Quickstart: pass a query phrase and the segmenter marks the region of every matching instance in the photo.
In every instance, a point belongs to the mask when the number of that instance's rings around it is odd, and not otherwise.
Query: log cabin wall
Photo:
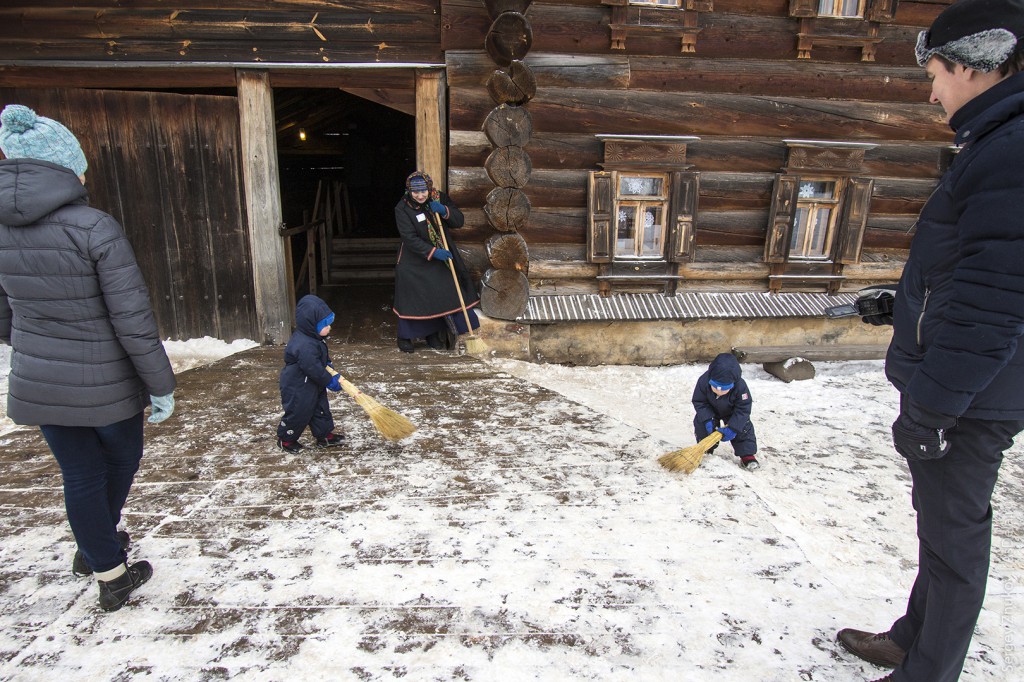
[[[787,166],[788,138],[868,144],[857,174],[872,182],[859,262],[846,264],[833,290],[851,291],[875,281],[894,281],[899,277],[917,214],[932,190],[948,157],[951,134],[940,107],[927,103],[931,86],[912,55],[916,37],[948,3],[900,1],[893,16],[872,24],[868,38],[807,41],[807,33],[829,33],[827,28],[809,28],[785,0],[715,0],[705,3],[688,38],[692,52],[681,52],[680,35],[638,30],[620,35],[621,50],[613,44],[613,7],[598,0],[553,3],[536,0],[525,11],[532,28],[532,47],[524,62],[536,76],[537,92],[529,104],[534,133],[527,147],[533,170],[525,191],[531,205],[530,222],[520,230],[530,252],[529,282],[531,295],[596,293],[600,266],[587,261],[588,177],[603,164],[601,135],[696,136],[686,148],[686,162],[700,175],[693,260],[678,264],[678,291],[768,291],[772,267],[764,260],[776,177]],[[481,245],[493,233],[482,211],[490,184],[483,164],[491,148],[481,129],[492,104],[485,87],[494,66],[480,49],[491,20],[481,1],[445,0],[442,5],[443,38],[450,90],[450,190],[472,226],[461,234],[460,245]],[[645,291],[644,283],[615,283],[614,291]],[[647,13],[679,11],[648,8]],[[803,289],[820,291],[819,283]]]
[[[417,72],[443,65],[437,0],[180,0],[31,0],[5,0],[0,6],[0,87],[43,104],[40,114],[85,121],[93,112],[74,108],[80,103],[123,101],[113,91],[147,91],[171,98],[170,91],[201,95],[206,88],[216,95],[238,98],[240,74],[253,74],[248,104],[267,104],[274,88],[337,88],[415,117]],[[150,153],[138,178],[161,178],[160,193],[190,201],[170,214],[155,199],[137,203],[131,216],[121,210],[119,198],[127,192],[113,166],[91,158],[89,181],[96,205],[120,218],[128,232],[153,226],[161,233],[138,237],[137,257],[149,278],[163,336],[177,338],[216,336],[229,340],[243,336],[273,343],[286,341],[292,313],[281,285],[280,205],[259,200],[275,190],[277,158],[249,158],[240,150],[258,148],[274,155],[275,122],[271,116],[241,116],[238,101],[223,132],[230,135],[217,159],[198,151],[184,158],[188,163],[160,166],[163,155]],[[216,190],[205,193],[215,201],[205,203],[195,185],[200,177],[205,190],[227,185],[229,198],[254,176],[261,177],[227,224],[191,218],[220,212]],[[209,281],[217,280],[219,290],[247,295],[248,310],[208,317],[186,303],[209,295]],[[180,112],[163,107],[135,108],[133,125],[158,132],[179,130]],[[98,124],[76,131],[90,135],[112,130],[108,138],[87,141],[93,149],[121,150],[112,127]],[[192,264],[203,277],[175,276],[174,264]],[[123,112],[109,111],[93,117],[99,122],[116,120]],[[210,245],[204,261],[188,245]],[[444,163],[443,146],[439,141],[436,161]],[[198,122],[217,129],[214,117]]]

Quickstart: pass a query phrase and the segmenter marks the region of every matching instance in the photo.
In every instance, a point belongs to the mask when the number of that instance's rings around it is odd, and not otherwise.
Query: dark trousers
[[[307,382],[296,390],[282,391],[282,401],[285,411],[276,433],[281,440],[290,442],[297,441],[308,425],[314,438],[323,439],[332,433],[335,427],[327,392],[311,382]]]
[[[756,454],[757,450],[756,434],[752,423],[748,423],[747,427],[734,438],[730,443],[733,447],[734,453],[737,457],[751,456]],[[705,422],[695,417],[693,422],[695,435],[698,442],[709,435],[706,430]],[[714,428],[721,427],[723,420],[717,417],[712,420]],[[717,446],[710,448],[712,452]]]
[[[913,483],[913,506],[916,511],[919,542],[919,572],[911,592],[906,613],[893,624],[890,631],[891,640],[908,652],[903,664],[892,673],[897,682],[955,682],[959,678],[984,598],[989,568],[992,517],[991,498],[1004,450],[1011,446],[1013,437],[1024,428],[1024,421],[989,421],[961,418],[957,426],[946,434],[952,447],[942,459],[909,462]]]
[[[76,541],[89,566],[98,572],[110,570],[125,562],[126,556],[115,535],[122,511],[143,454],[143,412],[125,420],[102,427],[77,427],[42,425],[40,429],[61,469],[67,517]]]

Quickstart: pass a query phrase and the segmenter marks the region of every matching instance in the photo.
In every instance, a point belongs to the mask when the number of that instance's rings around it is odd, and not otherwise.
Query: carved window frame
[[[680,38],[680,52],[686,54],[696,53],[697,39],[701,29],[698,25],[699,14],[703,12],[712,12],[714,8],[713,0],[675,0],[675,4],[669,4],[655,0],[601,0],[602,4],[611,7],[611,15],[609,26],[611,37],[610,48],[616,50],[625,50],[627,38],[638,35],[641,39],[665,35]]]
[[[688,136],[597,135],[604,145],[603,170],[589,172],[588,186],[587,261],[603,266],[598,278],[615,279],[678,279],[671,265],[693,261],[695,240],[694,221],[696,215],[700,173],[692,170],[686,162],[686,145],[700,138]],[[620,253],[617,243],[617,233],[622,205],[630,206],[643,201],[660,202],[664,209],[664,234],[661,253],[655,256],[627,255]],[[620,192],[622,178],[647,177],[661,179],[664,184],[658,196],[633,196]]]
[[[786,166],[776,175],[766,237],[764,261],[770,265],[769,286],[772,291],[779,291],[787,284],[796,284],[806,289],[824,289],[831,293],[837,291],[843,280],[843,266],[860,262],[861,251],[869,212],[874,180],[862,176],[864,157],[867,151],[878,145],[867,143],[791,139],[784,141],[788,148]],[[829,246],[826,253],[814,257],[792,252],[797,220],[801,204],[800,185],[809,182],[835,182],[833,198],[835,208],[831,214],[825,241]]]
[[[860,47],[862,61],[874,62],[877,45],[884,39],[878,36],[880,23],[893,23],[899,0],[860,0],[864,10],[856,16],[844,16],[820,13],[821,0],[790,0],[789,15],[799,20],[799,30],[797,36],[797,59],[811,59],[814,47]]]

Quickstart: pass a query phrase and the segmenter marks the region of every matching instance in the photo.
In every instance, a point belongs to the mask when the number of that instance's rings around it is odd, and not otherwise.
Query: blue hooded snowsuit
[[[285,365],[280,374],[280,389],[284,414],[277,431],[278,438],[284,441],[296,441],[308,425],[315,439],[323,439],[334,431],[334,423],[326,390],[333,377],[325,369],[330,360],[326,339],[320,336],[320,330],[333,322],[334,314],[323,300],[313,295],[306,295],[296,305],[296,328],[286,346],[284,355]]]
[[[696,438],[698,442],[710,434],[705,424],[712,422],[712,430],[724,423],[737,434],[731,442],[736,456],[742,457],[756,455],[757,446],[754,428],[750,420],[752,401],[749,389],[741,375],[741,369],[737,359],[732,353],[721,353],[713,360],[708,369],[698,380],[694,389],[692,402],[695,409],[694,428]],[[712,379],[721,384],[733,384],[732,390],[722,396],[718,396],[712,391],[710,383]]]

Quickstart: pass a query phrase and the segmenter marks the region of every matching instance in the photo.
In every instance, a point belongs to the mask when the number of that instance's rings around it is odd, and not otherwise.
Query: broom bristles
[[[682,471],[688,474],[692,473],[701,463],[705,453],[722,439],[722,433],[715,431],[695,445],[662,455],[658,460],[661,465],[670,471]]]
[[[346,379],[341,378],[339,382],[346,393],[352,397],[355,401],[368,415],[377,431],[386,439],[390,441],[397,441],[407,437],[416,431],[415,425],[405,417],[396,412],[385,407],[373,398],[363,393]]]
[[[474,334],[471,334],[462,338],[465,344],[466,353],[472,355],[479,355],[485,353],[487,349],[487,347],[483,340],[478,336]]]

